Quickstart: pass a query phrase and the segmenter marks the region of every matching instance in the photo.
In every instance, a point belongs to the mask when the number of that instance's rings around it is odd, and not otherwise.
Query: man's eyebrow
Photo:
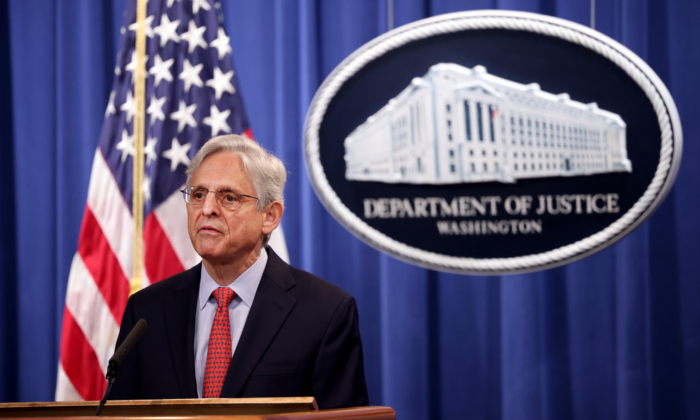
[[[211,190],[199,185],[193,185],[189,187],[194,190],[203,189],[207,190],[208,191],[217,191],[230,192],[239,193],[238,190],[230,187],[222,187],[215,190]]]

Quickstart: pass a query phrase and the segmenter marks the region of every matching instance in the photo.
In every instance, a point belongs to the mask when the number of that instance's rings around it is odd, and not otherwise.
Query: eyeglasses
[[[223,189],[216,191],[210,191],[201,187],[188,187],[183,190],[179,190],[183,193],[184,200],[188,205],[197,206],[203,205],[209,192],[214,193],[217,201],[220,205],[228,209],[233,210],[239,206],[243,197],[247,197],[257,200],[259,198],[248,195],[242,194],[227,189]]]

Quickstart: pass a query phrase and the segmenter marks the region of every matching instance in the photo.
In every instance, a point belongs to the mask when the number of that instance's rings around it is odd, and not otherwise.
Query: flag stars
[[[163,152],[163,156],[171,161],[170,168],[173,173],[179,164],[182,164],[186,166],[190,164],[190,160],[188,156],[188,152],[191,147],[191,143],[186,143],[182,145],[178,142],[177,138],[173,138],[171,145],[171,149]]]
[[[144,198],[147,202],[151,200],[151,181],[147,174],[144,174],[144,177],[142,186],[142,190]]]
[[[230,133],[231,129],[226,120],[229,116],[231,112],[230,108],[222,112],[221,113],[215,105],[211,105],[210,110],[210,116],[203,119],[203,123],[210,126],[212,130],[212,136],[216,136],[221,130],[226,133]]]
[[[153,14],[152,16],[148,16],[145,20],[145,33],[147,37],[151,38],[154,36],[154,32],[151,26],[154,18]],[[139,26],[140,26],[139,22],[136,22],[128,26],[128,29],[133,31],[137,31]]]
[[[146,158],[146,165],[150,165],[152,162],[157,160],[157,153],[155,148],[157,144],[157,138],[149,138],[145,147],[144,148],[144,154]]]
[[[173,77],[170,71],[170,68],[174,62],[174,59],[169,59],[163,62],[159,55],[156,55],[154,59],[154,65],[149,69],[149,73],[155,76],[155,85],[157,88],[159,84],[163,79],[169,82],[173,82]]]
[[[203,48],[207,48],[207,43],[203,40],[203,35],[206,29],[206,26],[202,26],[198,28],[193,20],[189,20],[189,28],[187,32],[181,34],[181,39],[188,42],[188,53],[192,53],[198,45]]]
[[[168,0],[167,3],[167,7],[169,8],[173,5],[175,1],[179,2],[182,0]]]
[[[137,65],[137,56],[136,51],[132,51],[131,61],[130,62],[125,68],[125,70],[130,71],[132,74],[132,85],[135,81],[135,77]],[[148,55],[144,55],[144,60],[147,64],[148,60]]]
[[[136,51],[134,50],[131,55],[131,61],[125,66],[125,70],[130,71],[133,75],[136,69],[137,65],[137,60]]]
[[[211,48],[216,48],[218,51],[218,59],[221,60],[224,58],[227,53],[231,53],[232,51],[230,44],[230,39],[225,33],[224,29],[222,27],[218,27],[218,37],[209,44]]]
[[[121,68],[120,70],[122,59],[122,52],[120,51],[118,52],[117,52],[115,60],[116,64],[115,73],[118,74],[121,72]],[[116,68],[120,68],[119,73],[116,73]]]
[[[196,121],[193,116],[193,115],[197,107],[196,103],[188,106],[181,100],[179,104],[179,109],[175,112],[170,115],[170,118],[178,122],[178,133],[182,131],[187,124],[194,129],[197,125]]]
[[[115,91],[112,91],[110,94],[109,100],[105,114],[105,117],[112,114],[116,114],[116,109],[114,103],[115,95]]]
[[[178,77],[184,81],[185,92],[188,92],[192,84],[202,88],[203,83],[198,73],[203,69],[203,64],[201,63],[195,66],[192,66],[189,60],[185,58],[183,65],[183,69]]]
[[[211,7],[208,2],[208,0],[193,0],[192,3],[193,11],[195,14],[198,13],[199,9],[201,8],[207,11],[209,11]]]
[[[127,122],[131,122],[136,110],[136,106],[133,95],[132,95],[131,91],[128,91],[126,100],[121,106],[119,110],[126,111],[127,115]]]
[[[180,20],[176,20],[171,22],[165,12],[162,16],[160,24],[158,27],[154,28],[154,33],[159,35],[160,39],[160,44],[161,48],[165,46],[170,39],[174,42],[180,42],[180,36],[176,33],[180,23]]]
[[[213,78],[207,81],[206,85],[213,88],[215,92],[216,99],[219,100],[224,92],[227,92],[231,94],[235,94],[235,89],[231,83],[231,80],[235,72],[232,70],[224,74],[218,66],[214,70],[214,74]]]
[[[122,133],[122,138],[120,142],[116,146],[117,150],[121,151],[121,162],[123,163],[130,155],[133,156],[135,151],[134,146],[134,140],[133,135],[129,136],[126,128]]]
[[[150,103],[147,112],[150,116],[150,122],[152,126],[157,120],[165,120],[165,116],[163,112],[162,108],[166,101],[168,97],[163,97],[159,99],[154,95],[152,95]]]

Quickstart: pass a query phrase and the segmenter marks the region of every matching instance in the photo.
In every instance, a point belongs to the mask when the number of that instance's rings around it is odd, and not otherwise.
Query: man
[[[117,343],[117,347],[140,318],[147,320],[148,329],[124,362],[109,397],[117,399],[211,398],[315,396],[320,409],[368,405],[356,304],[352,297],[337,287],[313,275],[285,264],[266,244],[272,231],[279,225],[283,212],[283,191],[287,173],[282,162],[249,139],[234,134],[213,138],[201,148],[188,167],[186,188],[183,192],[188,216],[188,231],[193,247],[204,261],[191,269],[155,284],[131,296],[126,307]]]

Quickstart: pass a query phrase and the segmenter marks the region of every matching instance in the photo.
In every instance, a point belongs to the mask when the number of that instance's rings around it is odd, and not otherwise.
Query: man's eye
[[[204,195],[202,192],[199,191],[192,194],[192,195],[194,199],[199,200],[203,199]]]
[[[227,202],[232,203],[236,201],[236,197],[234,195],[228,194],[224,196],[224,200]]]

